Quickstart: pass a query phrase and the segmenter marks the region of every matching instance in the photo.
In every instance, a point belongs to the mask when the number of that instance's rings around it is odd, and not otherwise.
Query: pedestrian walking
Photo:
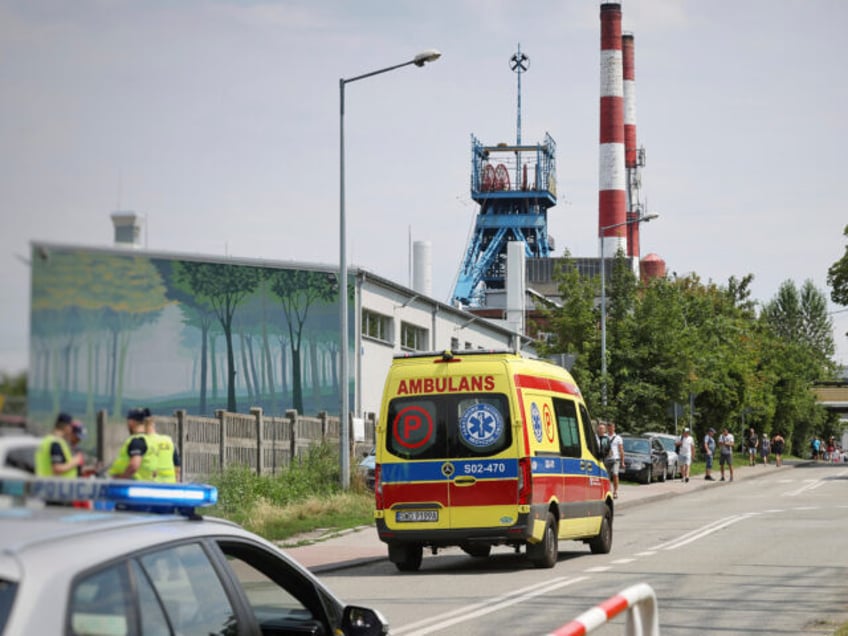
[[[43,438],[35,453],[35,475],[44,477],[77,478],[79,468],[84,464],[84,456],[80,452],[74,453],[71,449],[70,443],[71,439],[73,419],[71,415],[63,412],[58,414],[53,431]]]
[[[145,432],[148,442],[156,456],[156,466],[154,480],[158,482],[175,483],[180,481],[181,459],[173,440],[169,435],[157,432],[155,418],[149,409],[145,408]]]
[[[619,482],[619,474],[624,462],[624,451],[623,440],[616,432],[616,425],[612,422],[607,425],[610,442],[610,450],[608,459],[605,463],[613,483],[613,498],[618,498]]]
[[[782,458],[785,448],[785,440],[780,431],[778,431],[772,439],[771,447],[775,456],[776,466],[779,467],[782,465]]]
[[[705,456],[705,481],[715,481],[711,474],[713,466],[713,462],[716,446],[716,442],[714,436],[716,432],[714,428],[710,427],[704,437],[703,448]]]
[[[128,411],[127,418],[127,425],[129,434],[108,472],[110,476],[114,478],[150,481],[154,480],[157,463],[157,455],[150,445],[145,430],[145,424],[146,414],[144,409],[135,408]]]
[[[770,452],[771,446],[770,441],[767,434],[763,433],[761,442],[760,440],[759,454],[762,459],[764,465],[768,465],[768,459]]]
[[[733,465],[732,463],[735,441],[734,437],[727,427],[723,427],[722,435],[719,438],[719,459],[721,475],[720,481],[725,481],[725,464],[729,469],[729,480],[733,482]]]
[[[746,439],[746,444],[750,467],[756,465],[756,455],[759,444],[759,440],[755,430],[752,426],[748,431]]]
[[[687,427],[684,429],[681,437],[677,444],[677,450],[679,457],[679,462],[681,470],[681,476],[685,484],[689,482],[691,464],[693,459],[695,443],[691,436],[691,430]]]

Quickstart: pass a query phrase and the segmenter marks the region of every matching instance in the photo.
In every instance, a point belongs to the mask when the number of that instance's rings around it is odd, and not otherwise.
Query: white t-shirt
[[[623,440],[618,434],[610,435],[610,446],[611,444],[610,458],[615,461],[619,461],[621,458],[621,452],[623,449]]]
[[[719,439],[720,451],[723,454],[727,455],[732,454],[733,449],[735,442],[734,436],[730,433],[722,434]]]
[[[678,454],[684,457],[692,457],[693,453],[694,445],[694,441],[690,434],[689,436],[684,436],[681,440],[680,446],[678,448]]]

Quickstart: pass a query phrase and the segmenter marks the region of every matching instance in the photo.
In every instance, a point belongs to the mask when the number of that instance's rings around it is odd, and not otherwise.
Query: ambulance
[[[506,351],[445,352],[396,356],[387,376],[376,434],[375,519],[380,539],[387,544],[389,558],[401,572],[419,570],[425,547],[435,555],[442,547],[457,546],[473,557],[488,557],[493,546],[504,545],[524,554],[536,567],[551,568],[557,563],[559,540],[582,540],[595,553],[608,553],[612,545],[613,505],[609,477],[599,456],[598,442],[582,395],[570,373],[555,364]]]

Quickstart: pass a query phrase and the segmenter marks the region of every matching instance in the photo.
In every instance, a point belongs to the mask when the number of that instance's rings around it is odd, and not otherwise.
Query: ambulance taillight
[[[521,505],[527,504],[528,505],[532,503],[532,475],[531,458],[527,457],[519,458],[518,475],[518,504]]]
[[[375,507],[378,510],[383,509],[383,498],[381,478],[381,468],[380,464],[376,464],[374,470],[374,479]]]

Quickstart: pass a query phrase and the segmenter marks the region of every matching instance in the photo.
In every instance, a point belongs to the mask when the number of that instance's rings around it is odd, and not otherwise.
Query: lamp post
[[[349,439],[349,397],[348,346],[348,304],[347,281],[345,204],[345,157],[344,134],[345,88],[346,84],[387,72],[413,64],[419,67],[440,57],[441,53],[435,50],[427,50],[418,54],[411,60],[346,79],[341,77],[339,81],[340,103],[340,211],[339,219],[340,233],[340,265],[339,270],[340,318],[340,385],[341,389],[340,412],[340,429],[341,485],[345,490],[350,484]]]
[[[648,222],[654,219],[658,218],[659,214],[650,214],[644,216],[599,228],[599,239],[601,275],[601,364],[602,386],[602,405],[607,406],[607,393],[606,330],[606,312],[605,271],[606,257],[604,249],[605,232],[611,229],[637,223]]]

